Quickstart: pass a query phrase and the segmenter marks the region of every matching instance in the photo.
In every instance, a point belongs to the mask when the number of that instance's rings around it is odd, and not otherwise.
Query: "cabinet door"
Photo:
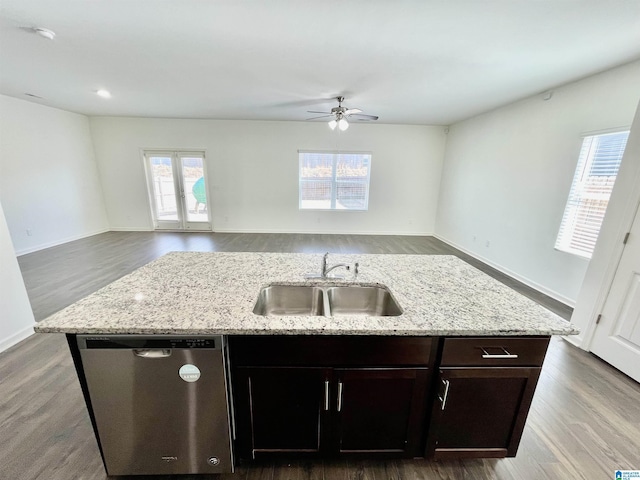
[[[282,453],[308,455],[316,455],[320,453],[326,428],[325,424],[329,406],[329,393],[331,370],[319,368],[285,368],[279,367],[245,368],[241,367],[236,369],[235,391],[237,414],[238,444],[240,456],[244,458],[254,458],[267,454]]]
[[[430,370],[425,368],[409,369],[381,369],[336,369],[336,397],[334,421],[334,439],[333,444],[340,454],[372,454],[399,457],[412,457],[420,454],[420,440],[424,429],[425,395]]]
[[[541,368],[497,367],[493,368],[440,368],[436,398],[434,403],[427,452],[437,458],[480,457],[496,457],[515,456]]]

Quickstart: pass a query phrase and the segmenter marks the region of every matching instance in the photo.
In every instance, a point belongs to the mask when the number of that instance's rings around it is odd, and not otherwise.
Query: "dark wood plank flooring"
[[[502,479],[527,480],[550,479],[613,479],[615,469],[640,469],[640,385],[592,355],[554,337],[549,350],[517,457],[508,459],[479,459],[432,462],[423,460],[371,461],[354,460],[314,462],[308,461],[275,461],[252,465],[240,465],[234,475],[173,477],[177,479],[264,480],[359,480]],[[36,334],[0,355],[0,479],[35,480],[106,479],[100,457],[66,343],[64,335]],[[284,251],[307,252],[456,254],[454,249],[430,237],[389,237],[146,233],[110,232],[31,254],[19,258],[32,304],[40,319],[170,250],[225,251]],[[512,286],[549,307],[553,301],[516,283]],[[130,477],[166,480],[172,477]]]

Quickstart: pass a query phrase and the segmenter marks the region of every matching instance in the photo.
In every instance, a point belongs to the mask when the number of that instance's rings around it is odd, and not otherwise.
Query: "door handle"
[[[441,379],[442,383],[444,384],[445,388],[444,394],[442,396],[438,395],[438,398],[441,402],[441,410],[444,410],[445,408],[448,396],[450,384],[449,380],[447,380]]]
[[[147,358],[163,358],[171,356],[171,349],[134,349],[133,354],[138,357]]]
[[[330,383],[327,379],[324,383],[324,410],[327,411],[329,410],[330,395],[329,388],[329,383]]]
[[[337,410],[339,413],[342,409],[343,399],[343,384],[340,380],[340,382],[338,382],[337,405]]]

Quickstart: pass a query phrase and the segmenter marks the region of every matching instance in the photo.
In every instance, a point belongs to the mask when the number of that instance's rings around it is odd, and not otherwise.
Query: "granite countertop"
[[[322,254],[172,252],[140,268],[38,323],[34,330],[43,333],[133,334],[276,334],[305,335],[453,335],[568,335],[580,333],[575,326],[454,256],[428,255],[329,255],[329,265],[359,262],[359,273],[356,280],[350,273],[344,281],[304,280],[304,274],[319,272]],[[310,283],[331,284],[386,285],[405,312],[397,317],[372,317],[352,315],[320,316],[261,316],[251,313],[261,287],[273,284],[305,285]],[[344,273],[344,269],[337,269],[334,273]]]

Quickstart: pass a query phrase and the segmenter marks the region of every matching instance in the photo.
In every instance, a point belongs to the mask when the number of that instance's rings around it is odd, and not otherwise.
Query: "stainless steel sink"
[[[338,286],[327,288],[326,292],[332,315],[356,315],[379,316],[398,316],[402,314],[402,309],[394,298],[389,290],[383,287],[355,286]]]
[[[253,310],[254,315],[288,315],[311,316],[355,315],[374,316],[397,316],[402,314],[402,309],[386,287],[370,286],[305,286],[274,285],[263,288],[260,292]]]
[[[272,285],[261,290],[252,313],[259,315],[301,315],[320,316],[324,315],[324,298],[322,288],[311,286],[300,286]]]

